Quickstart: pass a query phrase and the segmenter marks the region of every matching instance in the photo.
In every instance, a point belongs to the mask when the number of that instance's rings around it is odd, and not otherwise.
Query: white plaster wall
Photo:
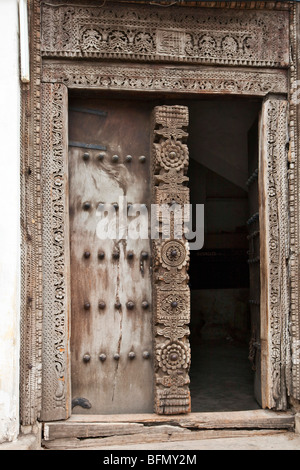
[[[0,442],[15,440],[19,431],[19,327],[20,317],[19,313],[20,257],[20,209],[19,205],[20,195],[19,185],[20,179],[20,96],[19,69],[18,8],[18,0],[0,0],[0,160],[0,300]]]

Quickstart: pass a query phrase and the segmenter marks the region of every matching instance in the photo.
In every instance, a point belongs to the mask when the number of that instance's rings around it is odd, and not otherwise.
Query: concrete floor
[[[190,386],[192,402],[192,412],[232,411],[251,410],[261,408],[254,399],[253,384],[254,380],[253,373],[248,357],[248,345],[231,340],[221,339],[219,340],[202,340],[198,347],[192,344],[192,361],[190,373],[191,382]]]

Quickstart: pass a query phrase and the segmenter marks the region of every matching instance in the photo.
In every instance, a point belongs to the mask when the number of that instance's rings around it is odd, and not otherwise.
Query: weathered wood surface
[[[100,13],[86,5],[84,9],[77,5],[72,5],[72,10],[67,4],[53,5],[45,2],[42,6],[42,42],[41,47],[42,55],[46,57],[57,57],[117,59],[145,62],[172,62],[222,65],[243,65],[259,67],[286,67],[289,63],[289,16],[287,11],[260,11],[253,9],[241,12],[226,8],[214,10],[173,6],[167,9],[151,6],[134,4],[134,10],[127,5],[103,5]],[[88,21],[89,28],[85,27]]]
[[[156,424],[161,423],[177,424],[183,427],[212,428],[245,427],[267,427],[271,428],[277,426],[282,427],[284,423],[287,427],[294,426],[294,414],[288,411],[284,412],[278,412],[270,410],[262,410],[258,410],[223,412],[193,413],[186,415],[179,415],[167,416],[152,414],[132,414],[112,415],[108,416],[104,415],[91,415],[87,416],[81,415],[72,415],[68,422],[108,422],[112,423],[121,422],[142,423],[147,424],[152,423]]]
[[[159,433],[166,434],[171,434],[179,432],[182,434],[186,432],[190,433],[191,431],[183,429],[179,426],[167,425],[169,424],[164,425],[146,426],[141,423],[90,423],[86,424],[70,423],[63,423],[65,424],[54,426],[50,425],[44,427],[44,436],[45,440],[51,440],[63,438],[81,438],[106,437],[120,435],[148,434],[155,434]]]
[[[117,446],[141,444],[163,442],[180,442],[196,440],[216,439],[220,438],[224,439],[228,438],[249,437],[281,434],[288,431],[276,430],[257,430],[253,431],[247,430],[230,430],[222,431],[218,430],[192,431],[187,430],[184,432],[158,432],[152,433],[150,432],[127,436],[121,435],[109,437],[85,439],[67,438],[58,439],[51,441],[43,441],[42,446],[47,449],[52,450],[77,450],[105,448],[109,446],[117,445]]]
[[[150,241],[146,238],[136,239],[119,237],[117,233],[105,239],[101,238],[98,229],[98,223],[103,222],[99,206],[114,210],[113,204],[120,204],[115,214],[118,220],[121,213],[123,220],[127,217],[127,204],[147,204],[150,200],[149,162],[150,122],[151,105],[135,100],[108,100],[88,98],[70,101],[69,129],[70,217],[71,271],[71,348],[72,398],[86,398],[92,407],[85,409],[79,406],[73,407],[73,413],[94,413],[151,412],[153,407],[152,332],[151,286],[150,271]],[[73,143],[100,145],[107,150],[80,148]],[[128,211],[129,222],[137,218]],[[141,307],[144,300],[150,304],[148,308]],[[142,252],[148,253],[148,259],[142,259]],[[130,310],[127,302],[134,302],[134,307]],[[144,352],[150,353],[150,359],[144,358]],[[91,207],[84,211],[86,201]],[[135,354],[135,359],[130,359],[129,354]],[[127,257],[131,251],[134,258]],[[84,363],[84,357],[90,360]],[[147,157],[144,162],[140,157]]]
[[[44,424],[44,440],[51,440],[62,438],[105,436],[121,434],[126,435],[152,433],[159,431],[173,434],[175,432],[179,433],[191,432],[195,434],[196,430],[229,429],[293,429],[295,420],[294,414],[290,412],[278,412],[267,410],[250,410],[252,411],[232,412],[194,413],[186,416],[182,415],[167,416],[152,414],[120,415],[72,415],[68,421],[47,423]]]

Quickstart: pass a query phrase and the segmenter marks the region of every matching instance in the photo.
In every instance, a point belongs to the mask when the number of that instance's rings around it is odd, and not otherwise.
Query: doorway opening
[[[191,369],[190,373],[192,408],[192,412],[235,411],[261,408],[256,398],[260,393],[253,389],[260,386],[254,384],[259,373],[249,351],[253,326],[253,312],[250,308],[255,308],[254,315],[259,324],[259,235],[254,275],[250,273],[254,258],[249,247],[253,237],[249,236],[249,221],[254,220],[252,212],[258,210],[258,180],[250,190],[248,185],[255,179],[258,154],[258,115],[261,104],[258,100],[224,99],[198,101],[189,105],[190,114],[189,137],[188,143],[190,155],[189,174],[190,198],[192,204],[204,204],[205,224],[204,245],[202,249],[190,253],[191,323],[191,334],[190,339],[192,354]],[[258,291],[255,295],[256,300],[251,299],[251,284],[258,285]],[[257,208],[252,207],[253,193]],[[256,234],[260,222],[256,219]]]
[[[257,348],[251,352],[248,345],[253,343],[253,323],[259,324],[259,236],[252,237],[253,233],[259,233],[259,220],[254,218],[256,224],[249,226],[249,222],[258,210],[258,179],[250,188],[249,183],[258,167],[258,118],[261,107],[261,100],[229,97],[190,97],[181,99],[176,95],[143,95],[133,97],[106,93],[93,96],[81,93],[70,95],[70,103],[76,110],[70,114],[70,140],[84,142],[87,138],[94,143],[105,145],[103,160],[99,160],[99,150],[89,150],[89,160],[83,161],[84,149],[69,157],[70,161],[80,161],[85,169],[93,161],[97,168],[90,171],[93,177],[100,168],[117,180],[115,175],[120,175],[120,169],[133,174],[133,164],[136,160],[138,180],[140,168],[150,171],[146,165],[140,165],[139,155],[147,154],[150,133],[147,127],[154,105],[186,105],[189,110],[188,144],[189,152],[189,168],[188,173],[191,205],[204,204],[205,222],[204,247],[197,251],[191,250],[189,271],[191,295],[191,306],[190,341],[192,354],[190,377],[192,412],[233,411],[259,409],[260,370],[257,366],[259,362],[259,337],[254,338]],[[99,346],[99,334],[95,340],[95,363],[98,371],[111,364],[120,371],[123,357],[120,353],[116,363],[115,350],[109,352]],[[100,312],[110,318],[117,318],[121,309],[116,310],[116,298],[107,288],[100,299],[105,307]],[[110,274],[110,289],[113,284],[112,267],[116,265],[111,247],[101,246]],[[86,112],[87,107],[106,111],[100,117],[93,112],[89,118],[94,127],[86,119],[83,127],[82,113],[78,113],[78,106]],[[96,201],[115,201],[117,193],[109,187],[106,195],[95,191]],[[144,136],[144,148],[137,148],[130,163],[126,160],[128,153],[133,151],[131,142],[138,142]],[[124,311],[132,321],[133,310],[126,311],[129,282],[124,284]],[[124,123],[129,123],[138,138],[128,139],[128,132]],[[148,314],[150,320],[151,310],[140,309],[139,322]],[[148,412],[152,407],[152,400],[150,396],[147,410],[142,404],[138,412]],[[92,409],[77,408],[72,412],[85,413],[96,412]],[[73,379],[79,377],[86,383],[85,373],[75,374],[73,366]],[[139,119],[132,115],[132,121],[128,120],[128,108],[132,114],[137,109]],[[124,361],[131,366],[135,363],[127,358],[129,349],[124,354]],[[120,256],[128,265],[127,248]],[[78,351],[78,342],[73,334],[73,349]],[[90,367],[91,361],[84,365],[77,357],[85,372]],[[83,346],[90,351],[91,335]],[[111,118],[112,134],[105,135]],[[137,279],[145,280],[138,265]],[[132,273],[126,271],[125,279],[133,281]],[[148,335],[150,340],[150,326],[143,320],[142,324],[144,329],[149,327]],[[95,306],[95,318],[99,321],[99,307]],[[96,257],[97,269],[105,263]],[[114,163],[113,158],[117,151],[120,161]],[[112,413],[111,409],[103,411],[103,405],[101,401],[101,413]],[[256,253],[252,253],[248,246],[255,245]],[[114,412],[121,412],[119,401]],[[144,360],[141,353],[141,361],[148,366],[150,362]],[[86,265],[88,260],[81,258],[80,263]],[[120,122],[126,131],[122,136]],[[149,183],[149,178],[145,177],[145,188]],[[138,288],[133,300],[137,303]],[[126,402],[122,413],[129,408]],[[128,191],[137,186],[130,184]],[[253,284],[257,290],[253,296]],[[110,384],[105,374],[105,383]],[[87,325],[87,314],[83,318]],[[142,203],[146,199],[142,193]],[[138,248],[134,244],[132,252]],[[150,276],[147,285],[151,286]],[[133,330],[128,327],[128,334]],[[99,119],[107,124],[99,123]]]

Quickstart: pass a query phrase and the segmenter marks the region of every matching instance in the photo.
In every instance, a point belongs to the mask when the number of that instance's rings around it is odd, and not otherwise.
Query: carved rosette
[[[170,375],[175,371],[189,368],[190,362],[190,349],[188,345],[180,341],[176,340],[177,341],[169,341],[161,345],[156,351],[156,356],[157,362],[160,368],[169,375]]]
[[[188,108],[183,106],[161,106],[155,108],[153,115],[153,151],[152,155],[153,181],[153,203],[157,204],[157,220],[159,224],[159,238],[153,241],[154,279],[155,286],[153,295],[154,315],[155,359],[155,411],[160,414],[176,414],[189,412],[191,408],[189,387],[190,347],[188,338],[189,334],[190,308],[190,292],[187,284],[188,280],[189,249],[187,241],[184,237],[183,227],[184,205],[189,203],[189,191],[185,184],[188,179],[185,175],[188,167],[188,148],[185,141],[188,135],[186,131],[188,124]],[[161,211],[162,205],[166,211]]]
[[[162,267],[169,270],[173,267],[174,268],[181,269],[188,265],[189,254],[188,249],[188,245],[186,241],[176,240],[167,240],[162,243],[159,248],[159,254],[160,258],[159,260]]]
[[[187,145],[183,144],[179,141],[172,138],[165,140],[162,144],[154,144],[154,150],[156,154],[155,162],[156,161],[157,168],[163,168],[166,170],[174,169],[178,171],[188,166],[188,150]]]
[[[190,293],[189,289],[174,291],[165,291],[161,290],[159,286],[156,286],[155,297],[156,295],[156,302],[160,307],[156,312],[156,322],[163,325],[168,326],[172,323],[177,325],[182,326],[189,323],[190,319],[190,311],[189,307],[190,303]],[[177,336],[175,331],[173,337]]]

